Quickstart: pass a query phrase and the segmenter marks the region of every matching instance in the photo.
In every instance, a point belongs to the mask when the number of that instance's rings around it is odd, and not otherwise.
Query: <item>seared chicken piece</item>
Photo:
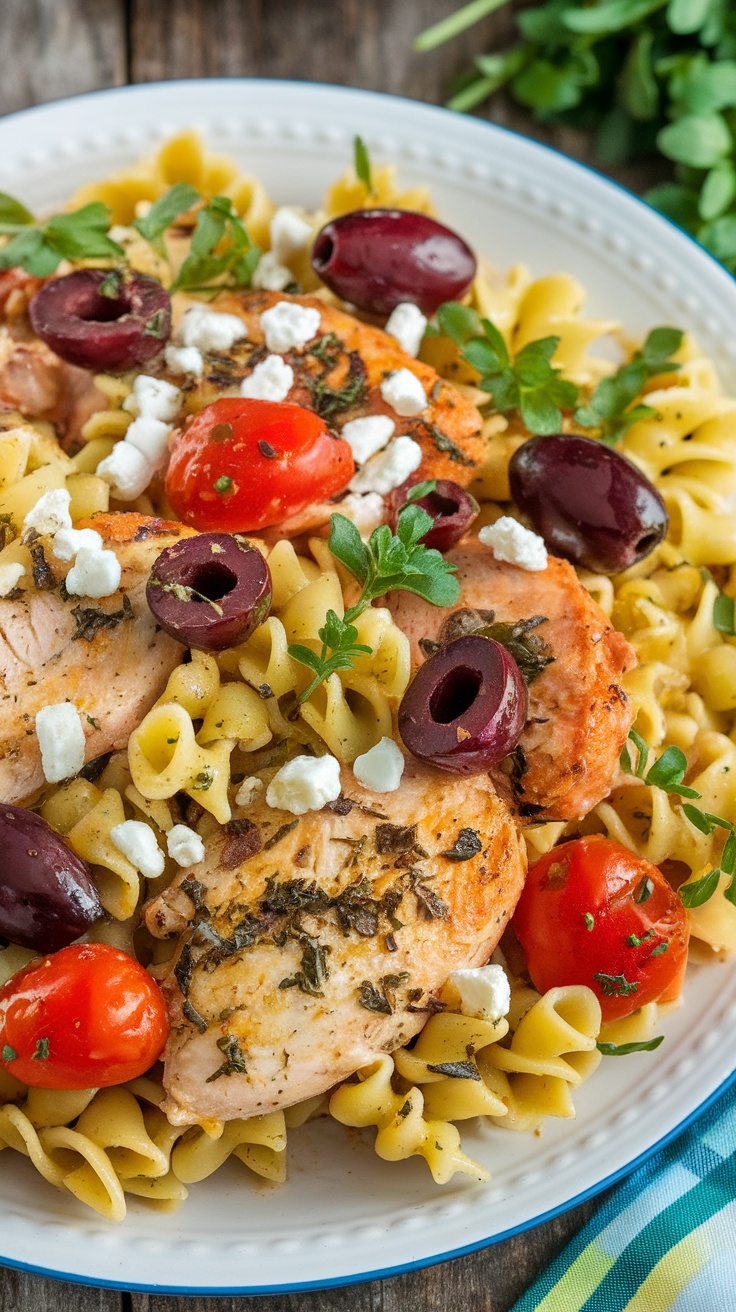
[[[207,1118],[231,1119],[285,1107],[328,1089],[380,1053],[395,1050],[420,1030],[436,1005],[436,996],[453,968],[484,963],[500,938],[521,891],[525,869],[515,825],[486,776],[460,780],[409,761],[399,791],[381,796],[361,788],[348,770],[342,776],[346,795],[327,808],[298,818],[259,801],[212,844],[205,859],[147,906],[144,919],[153,935],[183,934],[163,983],[173,1026],[165,1054],[166,1113],[175,1125]]]
[[[0,600],[0,802],[13,803],[29,800],[45,783],[34,723],[38,709],[69,700],[79,708],[85,733],[87,761],[126,744],[130,733],[160,695],[172,670],[182,658],[182,647],[159,628],[145,601],[145,586],[154,561],[163,548],[190,531],[179,525],[135,514],[96,515],[87,525],[95,528],[117,554],[122,567],[121,585],[115,593],[98,601],[76,596],[63,599],[59,587],[70,567],[53,557],[48,540],[41,538],[33,547],[35,584]]]
[[[490,549],[469,536],[445,555],[457,568],[462,593],[456,607],[441,610],[406,592],[391,594],[386,601],[398,626],[410,637],[413,667],[420,665],[436,640],[470,632],[489,622],[488,611],[497,623],[512,624],[541,617],[541,622],[529,629],[525,645],[540,648],[535,665],[543,667],[529,686],[529,717],[515,752],[491,773],[519,816],[527,820],[555,820],[581,818],[608,794],[616,773],[619,755],[635,715],[620,684],[624,674],[636,665],[636,654],[579,581],[571,564],[550,556],[546,570],[534,572],[495,559]],[[461,614],[448,624],[449,616],[468,610],[477,614]]]
[[[17,340],[6,328],[0,327],[0,409],[17,410],[29,418],[47,420],[56,425],[62,444],[66,448],[73,444],[86,420],[95,412],[105,408],[109,401],[95,385],[93,373],[64,362],[41,340]]]

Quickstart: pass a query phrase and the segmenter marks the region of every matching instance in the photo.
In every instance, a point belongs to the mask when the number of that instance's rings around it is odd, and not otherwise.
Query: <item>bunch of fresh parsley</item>
[[[540,122],[556,123],[592,132],[597,159],[609,168],[657,152],[669,162],[672,179],[648,192],[647,199],[690,233],[732,272],[736,272],[736,5],[730,0],[548,0],[515,13],[518,38],[505,50],[476,55],[473,68],[457,81],[448,104],[454,109],[470,110],[503,87]],[[416,38],[416,49],[431,50],[502,6],[509,0],[474,0]]]

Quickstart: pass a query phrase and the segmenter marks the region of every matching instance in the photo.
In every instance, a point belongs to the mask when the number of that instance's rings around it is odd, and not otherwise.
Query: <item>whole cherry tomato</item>
[[[331,436],[323,421],[315,412],[294,404],[241,398],[223,398],[205,407],[186,428],[175,435],[166,481],[166,493],[179,519],[199,530],[250,531],[278,523],[316,501],[327,499],[345,488],[355,471],[351,449],[344,439]]]
[[[603,836],[589,836],[557,846],[531,867],[512,924],[525,952],[531,980],[539,991],[566,984],[584,984],[594,990],[600,1000],[604,1021],[621,1018],[652,1001],[670,1001],[679,995],[686,964],[689,932],[686,909],[657,867]]]
[[[73,945],[30,963],[0,988],[0,1057],[9,1074],[34,1087],[71,1089],[109,1086],[125,1082],[144,1073],[161,1055],[168,1033],[166,1007],[158,985],[138,962],[113,946],[98,943]]]

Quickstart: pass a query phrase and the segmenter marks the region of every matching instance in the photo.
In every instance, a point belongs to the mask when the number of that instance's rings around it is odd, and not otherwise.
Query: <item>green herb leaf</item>
[[[622,1056],[637,1052],[652,1051],[659,1047],[664,1040],[664,1036],[660,1035],[649,1040],[619,1044],[598,1041],[596,1045],[599,1051],[605,1055],[612,1056]]]
[[[363,542],[354,523],[346,517],[335,512],[330,519],[329,549],[334,557],[338,560],[363,584],[366,580],[369,573],[371,562],[370,552]]]
[[[328,609],[324,626],[317,631],[322,644],[321,651],[317,653],[301,644],[291,644],[288,648],[288,655],[313,671],[314,677],[297,699],[300,704],[306,701],[321,683],[339,670],[351,668],[360,655],[371,654],[372,649],[368,646],[357,642],[358,629],[341,619],[334,610]]]
[[[37,1039],[35,1051],[32,1055],[32,1060],[43,1061],[48,1060],[50,1053],[50,1046],[48,1037]]]
[[[681,347],[683,333],[679,330],[661,326],[650,331],[642,348],[612,376],[601,380],[587,403],[575,412],[574,419],[581,427],[598,429],[603,440],[610,443],[618,442],[632,424],[653,416],[654,410],[643,404],[631,406],[641,394],[648,379],[664,372],[670,372],[680,367],[669,358]]]
[[[371,163],[369,153],[364,141],[358,134],[354,138],[354,161],[355,171],[360,181],[362,181],[369,194],[373,195],[373,188],[371,170]]]
[[[719,631],[729,636],[736,636],[736,606],[733,598],[720,591],[713,602],[713,626]]]
[[[605,996],[629,996],[638,990],[638,982],[629,982],[623,974],[617,975],[608,974],[604,972],[598,972],[593,975],[593,979],[599,983]]]
[[[172,286],[172,291],[183,290],[197,291],[216,290],[224,287],[235,288],[249,285],[260,255],[259,249],[253,246],[247,232],[230,199],[217,195],[199,209],[189,251]]]
[[[595,919],[593,914],[589,912],[584,912],[584,920],[588,931],[593,931],[595,924]]]
[[[697,881],[685,883],[679,887],[679,895],[684,905],[689,908],[694,908],[703,904],[711,898],[718,888],[721,872],[718,867],[709,871]]]
[[[657,145],[664,155],[678,163],[697,168],[711,168],[727,155],[732,148],[733,140],[727,123],[720,114],[715,113],[707,115],[686,115],[663,127],[657,135]]]
[[[4,1063],[7,1063],[16,1060],[18,1055],[16,1051],[9,1045],[5,1044],[2,1049],[1,1058]]]
[[[18,228],[34,223],[34,218],[31,212],[18,200],[5,193],[0,192],[0,233],[14,232]]]
[[[154,203],[146,215],[134,221],[133,226],[147,241],[154,244],[180,215],[188,210],[201,199],[199,192],[185,182],[177,182]]]

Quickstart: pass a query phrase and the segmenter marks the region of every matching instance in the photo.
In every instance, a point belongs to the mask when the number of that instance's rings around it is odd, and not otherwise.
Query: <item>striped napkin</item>
[[[684,1134],[631,1175],[515,1305],[511,1312],[733,1312],[736,1308],[736,1084],[732,1084],[708,1112],[698,1119]]]

